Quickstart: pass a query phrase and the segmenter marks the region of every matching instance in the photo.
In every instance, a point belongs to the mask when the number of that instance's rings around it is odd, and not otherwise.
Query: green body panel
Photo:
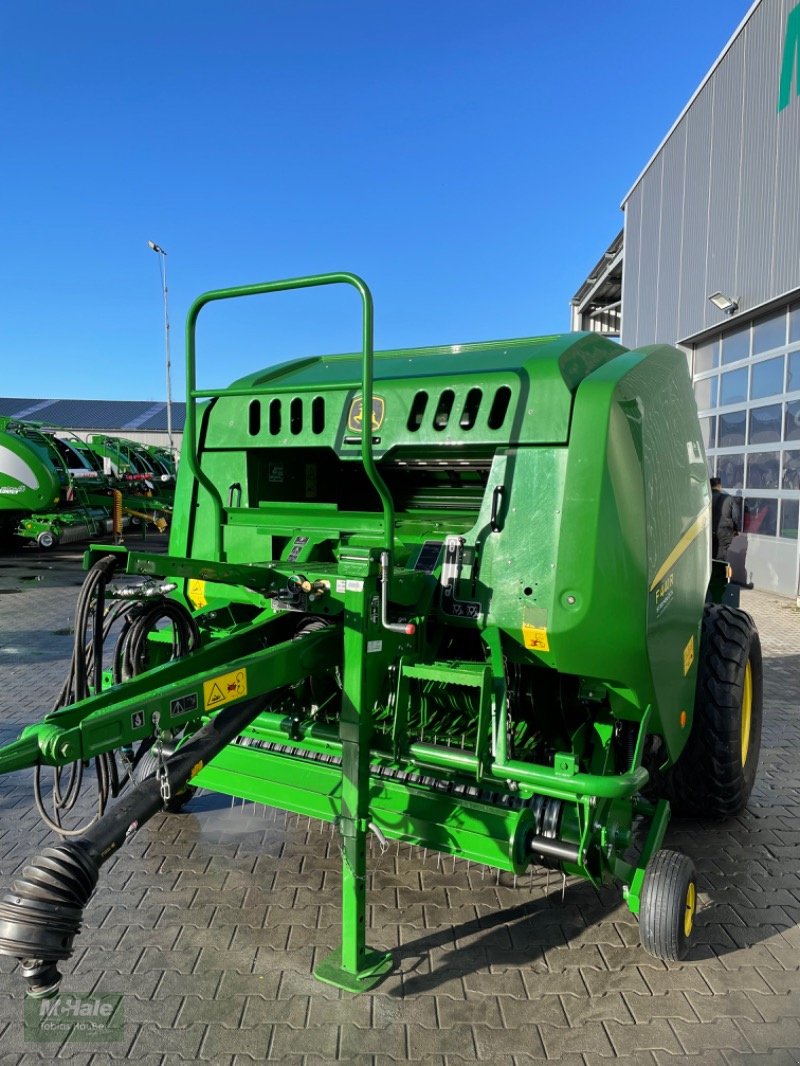
[[[388,455],[393,448],[491,446],[512,437],[530,444],[567,440],[574,387],[586,374],[613,356],[602,337],[568,335],[375,353],[374,390],[384,402],[384,417],[374,449],[376,457]],[[351,401],[360,394],[359,356],[343,355],[302,360],[239,380],[217,400],[213,422],[209,423],[205,447],[252,447],[256,435],[264,444],[287,448],[319,445],[358,450],[358,441],[348,444],[346,438],[358,436],[357,430],[347,425]],[[325,400],[325,428],[316,433],[312,419],[292,420],[291,399],[297,397]],[[511,417],[495,428],[490,424],[491,404],[499,388],[509,388]],[[449,389],[453,394],[453,410],[446,426],[440,427],[432,416],[441,394]],[[472,426],[460,424],[468,392],[475,387],[482,393]],[[414,429],[408,422],[419,392],[427,393],[428,403],[419,425]],[[272,398],[289,398],[281,403],[281,423],[277,433],[271,432],[269,408]],[[263,435],[250,433],[250,410],[256,402],[264,413]]]
[[[0,512],[22,513],[48,510],[56,505],[66,489],[65,482],[52,462],[49,452],[43,442],[27,438],[17,433],[6,431],[3,427],[4,420],[0,420]]]
[[[187,415],[168,556],[119,553],[120,569],[166,585],[195,618],[201,646],[183,658],[164,663],[170,634],[153,634],[154,664],[140,675],[57,712],[0,753],[0,772],[42,761],[59,764],[144,740],[156,727],[192,730],[216,710],[207,693],[235,673],[246,677],[246,695],[263,697],[264,709],[243,736],[195,776],[205,787],[336,823],[343,855],[341,948],[318,966],[318,977],[351,990],[370,986],[387,964],[365,945],[366,834],[418,844],[517,872],[539,860],[594,881],[620,880],[635,912],[646,862],[663,840],[669,808],[643,801],[651,748],[663,764],[677,759],[691,730],[699,633],[710,570],[709,501],[704,455],[685,356],[665,347],[630,352],[597,335],[583,333],[372,354],[372,306],[368,288],[354,275],[335,274],[206,293],[191,308],[187,324]],[[243,378],[227,389],[199,390],[195,378],[195,327],[201,309],[218,300],[328,284],[352,285],[362,298],[362,353],[297,360]],[[636,814],[648,825],[639,859],[628,856]],[[87,557],[88,565],[109,551],[97,547]]]

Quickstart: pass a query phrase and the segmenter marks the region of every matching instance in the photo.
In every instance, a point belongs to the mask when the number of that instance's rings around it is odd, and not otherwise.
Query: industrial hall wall
[[[622,343],[632,348],[657,341],[682,345],[690,361],[711,473],[719,473],[727,488],[743,496],[742,578],[751,578],[757,586],[794,596],[798,580],[798,501],[800,494],[800,240],[800,5],[796,0],[762,0],[753,7],[625,199]],[[734,302],[733,315],[722,312],[708,298],[720,292]]]

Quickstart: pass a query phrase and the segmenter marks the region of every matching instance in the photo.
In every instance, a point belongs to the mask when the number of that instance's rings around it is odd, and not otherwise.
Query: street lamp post
[[[154,242],[150,240],[146,243],[159,257],[163,298],[164,318],[165,344],[166,379],[166,398],[167,432],[170,450],[174,453],[172,426],[171,371],[170,342],[170,327],[168,309],[168,294],[166,260],[167,252]]]

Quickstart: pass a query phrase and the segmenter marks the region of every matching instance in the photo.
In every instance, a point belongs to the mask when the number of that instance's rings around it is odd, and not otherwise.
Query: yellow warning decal
[[[204,580],[194,579],[189,579],[187,589],[187,596],[195,609],[199,609],[207,605],[207,600],[205,595],[206,583]]]
[[[247,695],[247,674],[245,668],[219,676],[204,683],[204,710],[211,710]]]
[[[522,629],[524,645],[527,649],[537,651],[549,651],[549,645],[547,632],[546,628],[532,626],[524,623]]]
[[[694,661],[694,635],[689,640],[683,651],[683,658],[684,676],[687,675]]]

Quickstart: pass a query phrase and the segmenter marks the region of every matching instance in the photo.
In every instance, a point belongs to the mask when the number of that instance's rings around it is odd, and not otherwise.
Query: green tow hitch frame
[[[703,710],[697,699],[710,563],[707,467],[683,353],[661,346],[629,352],[594,333],[373,353],[373,298],[355,274],[334,273],[213,291],[194,301],[186,326],[187,417],[167,556],[95,546],[86,553],[87,580],[78,607],[73,665],[57,707],[0,751],[0,773],[35,767],[37,806],[65,840],[30,864],[0,904],[0,952],[20,958],[33,994],[52,995],[103,861],[160,806],[177,812],[198,786],[333,824],[342,855],[341,944],[314,972],[324,981],[355,993],[371,987],[392,967],[392,956],[366,945],[368,837],[417,845],[520,875],[535,863],[594,883],[616,881],[640,924],[644,949],[669,962],[685,954],[693,927],[697,885],[688,858],[662,848],[676,786],[672,777]],[[350,285],[361,297],[361,352],[288,361],[214,391],[196,387],[196,327],[201,309],[220,300],[331,285]],[[66,828],[63,798],[93,759],[99,810],[87,827]],[[49,766],[58,776],[51,810],[46,811],[39,780]],[[755,721],[760,674],[751,670],[748,721]],[[130,791],[106,809],[130,778]]]

